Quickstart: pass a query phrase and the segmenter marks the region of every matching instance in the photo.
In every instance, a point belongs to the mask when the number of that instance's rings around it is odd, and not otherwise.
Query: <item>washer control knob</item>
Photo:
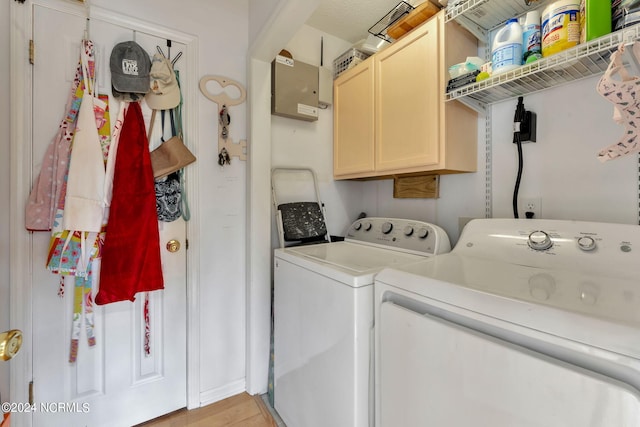
[[[354,229],[357,231],[359,231],[362,227],[362,223],[358,222],[354,225]]]
[[[369,222],[368,222],[364,224],[365,231],[370,231],[372,227],[372,224]]]
[[[546,232],[542,231],[535,231],[529,234],[528,243],[532,249],[540,251],[548,249],[553,245],[553,243],[550,237]]]
[[[577,241],[578,247],[583,251],[591,251],[595,249],[596,247],[596,243],[594,239],[592,237],[588,236],[581,236]]]
[[[404,229],[404,235],[407,236],[411,236],[414,232],[414,230],[412,226],[406,226]]]
[[[393,224],[389,222],[386,222],[382,224],[382,230],[383,234],[388,234],[392,231],[393,227]]]
[[[426,228],[420,228],[422,229],[418,230],[418,237],[422,239],[426,239],[427,238],[429,234],[429,230]]]

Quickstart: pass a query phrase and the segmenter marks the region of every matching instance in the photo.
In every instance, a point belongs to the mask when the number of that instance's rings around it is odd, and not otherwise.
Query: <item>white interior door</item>
[[[50,232],[34,232],[32,250],[33,365],[34,403],[38,409],[33,415],[33,425],[50,427],[91,426],[130,426],[186,406],[186,228],[183,219],[170,223],[160,223],[160,237],[165,290],[150,293],[151,354],[144,352],[145,323],[143,316],[143,294],[137,294],[135,302],[121,302],[94,307],[96,345],[89,348],[83,327],[76,363],[68,363],[69,356],[73,303],[73,280],[67,279],[65,297],[57,296],[59,277],[49,272],[45,267]],[[34,4],[33,17],[34,39],[36,55],[33,72],[33,176],[37,176],[45,150],[65,113],[64,109],[73,79],[86,22],[84,16]],[[167,53],[166,40],[92,18],[89,35],[95,44],[99,91],[111,95],[109,61],[111,49],[118,42],[134,39],[152,56],[159,45]],[[179,241],[183,247],[176,252],[170,253],[165,245],[171,238]],[[111,122],[115,121],[120,103],[110,96]],[[183,46],[174,42],[171,50],[172,56],[183,50]],[[150,113],[143,103],[143,111],[148,121]],[[175,68],[187,63],[181,58]],[[43,405],[61,402],[67,406]]]

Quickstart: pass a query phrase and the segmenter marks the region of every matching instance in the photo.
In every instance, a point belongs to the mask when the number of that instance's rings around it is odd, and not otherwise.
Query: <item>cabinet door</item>
[[[374,91],[373,82],[374,72],[371,58],[356,67],[341,74],[334,82],[334,174],[335,178],[346,177],[354,177],[353,174],[360,174],[374,171],[374,104],[373,97]]]
[[[375,85],[376,113],[376,171],[392,171],[439,164],[440,158],[439,118],[442,93],[439,89],[439,78],[440,68],[438,46],[438,18],[433,18],[420,27],[375,56],[375,71],[377,80]]]

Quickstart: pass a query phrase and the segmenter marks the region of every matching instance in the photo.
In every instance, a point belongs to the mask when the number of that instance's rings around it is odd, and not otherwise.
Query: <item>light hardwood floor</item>
[[[276,423],[259,395],[251,396],[246,393],[242,393],[204,407],[193,410],[182,409],[134,427],[217,427],[221,426],[252,427],[277,427]]]

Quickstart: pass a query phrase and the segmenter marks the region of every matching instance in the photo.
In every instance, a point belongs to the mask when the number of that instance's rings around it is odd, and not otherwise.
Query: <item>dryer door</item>
[[[380,327],[379,340],[379,383],[376,391],[380,409],[376,425],[384,427],[413,426],[483,427],[508,426],[530,427],[577,426],[640,426],[640,397],[638,391],[620,382],[430,315],[415,312],[391,302],[383,302],[380,309],[380,318],[376,320],[376,327]]]

